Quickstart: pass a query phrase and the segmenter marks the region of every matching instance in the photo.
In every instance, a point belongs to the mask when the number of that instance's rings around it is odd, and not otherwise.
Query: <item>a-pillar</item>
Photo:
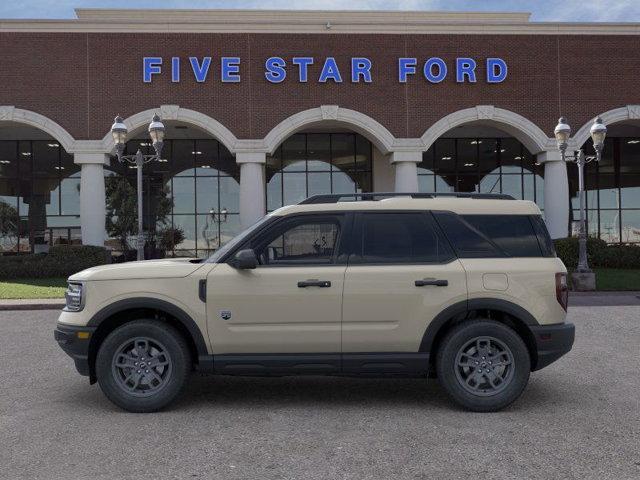
[[[80,202],[81,236],[83,245],[89,245],[104,246],[105,236],[105,222],[106,210],[105,195],[104,164],[109,165],[109,156],[102,153],[74,153],[74,163],[81,165]]]
[[[566,162],[562,160],[560,152],[553,151],[538,153],[536,162],[544,164],[544,216],[548,231],[553,239],[568,237],[569,211],[569,189]]]
[[[265,201],[265,189],[264,166],[266,162],[266,154],[262,152],[238,152],[236,155],[236,161],[240,166],[240,222],[243,229],[252,225],[262,218],[266,214]]]
[[[422,161],[422,151],[398,151],[391,153],[391,163],[395,168],[395,192],[402,192],[411,193],[418,192],[418,177],[417,164]]]

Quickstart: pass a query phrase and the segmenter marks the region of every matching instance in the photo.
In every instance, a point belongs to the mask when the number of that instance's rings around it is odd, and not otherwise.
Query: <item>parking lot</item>
[[[57,311],[0,312],[0,478],[204,478],[381,479],[494,478],[594,478],[629,479],[640,476],[640,306],[618,307],[571,307],[570,318],[577,326],[575,350],[555,364],[534,374],[522,398],[506,411],[493,414],[475,414],[459,410],[446,397],[436,381],[323,378],[250,378],[194,377],[182,398],[170,410],[155,414],[139,415],[122,412],[106,400],[97,385],[89,386],[87,379],[76,374],[71,360],[55,344],[52,334]]]

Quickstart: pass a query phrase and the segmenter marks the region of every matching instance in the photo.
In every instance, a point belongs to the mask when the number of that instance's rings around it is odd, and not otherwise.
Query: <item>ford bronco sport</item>
[[[70,277],[65,306],[55,330],[55,339],[74,360],[78,371],[96,383],[113,403],[132,412],[149,412],[163,408],[177,397],[193,370],[225,375],[313,375],[437,377],[452,399],[470,411],[494,411],[509,405],[522,394],[531,372],[545,367],[572,349],[575,326],[565,322],[568,297],[565,266],[557,257],[537,205],[502,195],[456,194],[359,194],[313,196],[299,204],[278,209],[227,243],[208,259],[168,259],[92,267]]]

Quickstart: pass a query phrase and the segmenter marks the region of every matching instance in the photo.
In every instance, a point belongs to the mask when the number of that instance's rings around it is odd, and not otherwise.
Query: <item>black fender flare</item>
[[[115,302],[99,311],[91,318],[87,325],[93,327],[98,327],[103,321],[117,313],[133,309],[142,308],[153,309],[165,312],[178,320],[190,334],[197,350],[197,355],[200,357],[209,355],[207,349],[205,340],[201,331],[191,316],[175,305],[161,299],[142,297],[129,298]]]
[[[419,352],[431,352],[435,338],[443,326],[451,319],[457,317],[463,317],[469,312],[474,310],[485,309],[495,310],[504,312],[512,316],[528,326],[537,326],[539,323],[532,314],[522,307],[512,302],[506,300],[491,298],[475,298],[468,300],[464,300],[454,304],[446,308],[442,311],[431,321],[427,327],[420,344]]]

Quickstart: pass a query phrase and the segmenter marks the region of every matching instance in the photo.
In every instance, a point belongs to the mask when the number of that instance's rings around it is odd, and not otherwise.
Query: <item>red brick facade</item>
[[[550,136],[560,114],[566,115],[577,129],[597,113],[640,102],[640,40],[637,36],[587,35],[506,35],[281,34],[235,33],[230,34],[184,33],[140,34],[118,33],[4,33],[0,34],[0,105],[11,105],[39,113],[62,125],[76,139],[100,139],[107,133],[116,112],[126,117],[161,104],[175,104],[212,116],[232,131],[239,138],[263,138],[278,122],[299,111],[325,104],[335,104],[367,114],[389,129],[394,136],[412,138],[421,136],[435,121],[454,111],[486,103],[512,111],[530,119]],[[271,56],[281,56],[289,61],[294,56],[315,56],[316,63],[309,70],[309,82],[300,84],[293,69],[283,83],[271,84],[264,78],[264,61]],[[421,60],[434,56],[442,57],[449,66],[449,76],[440,84],[430,84],[421,76]],[[478,83],[456,84],[453,66],[456,57],[467,56],[478,60]],[[359,56],[372,59],[372,84],[349,82],[349,58]],[[484,62],[487,57],[501,57],[508,63],[509,75],[503,83],[487,84],[484,80]],[[241,83],[220,83],[220,56],[241,56]],[[316,82],[322,63],[327,55],[336,57],[345,81],[340,84]],[[188,65],[188,56],[214,57],[206,83],[196,83]],[[160,56],[165,58],[164,73],[145,84],[142,78],[142,57]],[[397,62],[398,57],[418,57],[418,72],[406,84],[398,83]],[[181,83],[171,83],[169,61],[172,56],[183,57]]]

